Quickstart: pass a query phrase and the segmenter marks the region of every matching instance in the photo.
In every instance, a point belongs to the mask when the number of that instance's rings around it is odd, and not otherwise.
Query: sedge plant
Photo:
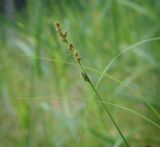
[[[73,56],[80,67],[81,69],[81,73],[82,77],[84,80],[84,81],[88,82],[95,94],[99,100],[106,113],[107,113],[112,122],[122,138],[127,147],[129,147],[130,146],[128,142],[122,132],[117,123],[113,117],[110,111],[103,101],[96,88],[90,79],[86,71],[81,62],[81,58],[79,53],[74,47],[72,43],[69,43],[68,39],[67,41],[67,31],[63,31],[61,26],[59,22],[56,22],[55,24],[56,30],[59,34],[62,41],[64,43],[67,45],[69,51]]]

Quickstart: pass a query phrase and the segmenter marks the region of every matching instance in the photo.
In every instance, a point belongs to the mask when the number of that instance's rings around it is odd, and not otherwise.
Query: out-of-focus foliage
[[[54,22],[57,21],[61,22],[63,28],[68,30],[68,39],[73,43],[75,47],[81,54],[82,58],[82,62],[95,85],[101,75],[102,71],[107,70],[97,89],[99,93],[112,113],[131,146],[145,146],[149,145],[155,147],[160,146],[160,126],[159,122],[160,104],[159,98],[160,94],[160,52],[159,48],[160,44],[160,22],[159,18],[160,10],[160,0],[154,0],[84,0],[28,0],[23,3],[19,1],[7,0],[0,0],[0,19],[0,123],[0,146],[10,147],[11,146],[19,147],[28,146],[34,147],[43,146],[85,146],[112,146],[116,147],[125,145],[88,84],[84,82],[80,75],[80,70],[72,57],[68,52],[66,46],[62,44],[54,28]]]

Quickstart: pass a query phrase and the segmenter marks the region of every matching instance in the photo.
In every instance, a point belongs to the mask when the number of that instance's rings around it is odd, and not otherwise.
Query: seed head
[[[66,43],[67,45],[68,43],[67,39],[62,37],[61,40],[62,38],[62,42]]]
[[[78,62],[82,61],[81,60],[81,58],[78,52],[76,50],[75,52],[75,57]]]
[[[64,36],[66,39],[67,35],[67,31],[66,30],[63,34],[63,38]]]
[[[69,50],[72,51],[73,49],[73,44],[70,43],[69,46]]]
[[[56,31],[61,32],[61,28],[60,23],[57,22],[55,23]]]
[[[79,54],[75,49],[74,51],[74,47],[72,43],[68,43],[67,36],[67,31],[62,32],[64,31],[62,31],[60,23],[56,22],[55,25],[56,30],[59,34],[62,40],[62,42],[66,43],[68,46],[70,52],[71,50],[73,55],[77,61],[78,62],[80,63],[81,59],[80,55]]]
[[[56,27],[60,27],[60,23],[59,22],[55,22]]]
[[[82,78],[85,80],[83,81],[89,82],[89,78],[87,74],[83,72],[81,72]]]
[[[59,33],[61,37],[63,43],[64,42],[68,44],[68,42],[66,38],[67,36],[67,32],[66,30],[63,34],[62,32]]]

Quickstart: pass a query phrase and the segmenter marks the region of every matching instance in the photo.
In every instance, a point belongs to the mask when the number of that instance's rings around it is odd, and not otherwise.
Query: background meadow
[[[87,72],[102,98],[106,106],[108,107],[123,133],[131,146],[138,147],[143,147],[147,146],[156,147],[160,146],[160,82],[160,21],[159,17],[160,11],[160,0],[154,0],[76,0],[28,0],[24,1],[0,0],[0,103],[0,147],[40,147],[38,146],[58,147],[64,146],[71,147],[90,147],[88,146],[125,147],[123,141],[88,83],[83,80],[80,75],[81,71],[74,59],[60,39],[54,28],[54,22],[59,21],[64,29],[68,30],[68,38],[74,45],[81,55],[83,64]]]

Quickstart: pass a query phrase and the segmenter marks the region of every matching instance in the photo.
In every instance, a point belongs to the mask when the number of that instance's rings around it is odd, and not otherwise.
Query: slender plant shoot
[[[55,24],[56,30],[59,34],[63,43],[65,43],[68,47],[69,52],[71,53],[76,60],[79,65],[81,69],[81,73],[82,77],[84,80],[85,81],[89,83],[93,90],[96,95],[101,103],[104,109],[110,118],[112,122],[122,138],[127,147],[129,147],[129,145],[125,137],[119,127],[117,123],[114,119],[111,113],[107,107],[102,100],[102,99],[99,94],[94,85],[90,79],[88,75],[85,70],[85,69],[81,63],[81,58],[79,53],[74,47],[72,43],[69,43],[68,39],[67,41],[67,31],[63,31],[61,27],[60,23],[56,22]]]

